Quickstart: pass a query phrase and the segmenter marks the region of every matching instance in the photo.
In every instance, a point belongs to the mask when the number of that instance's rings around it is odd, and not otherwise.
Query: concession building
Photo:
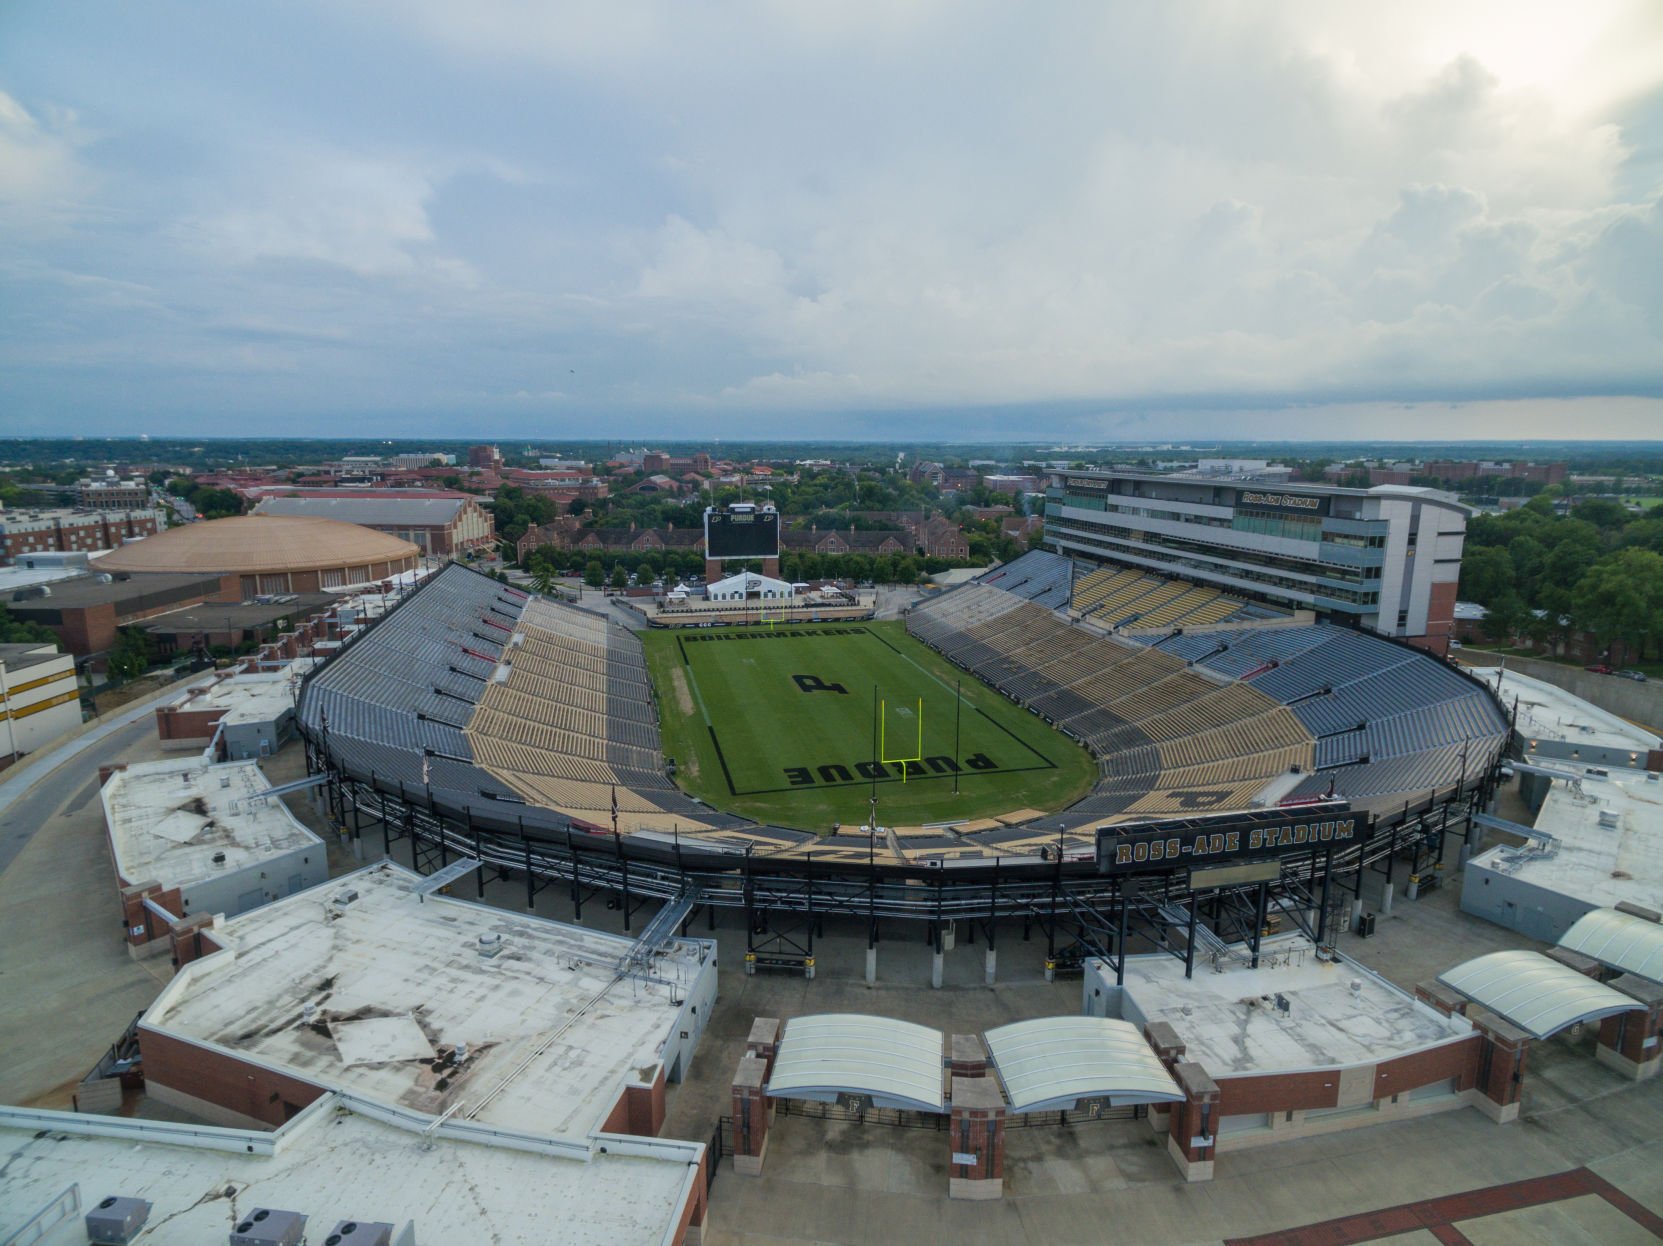
[[[333,1091],[484,1136],[537,1136],[544,1151],[584,1167],[611,1150],[613,1134],[651,1140],[664,1122],[666,1081],[679,1080],[709,1019],[716,988],[715,947],[709,942],[665,936],[649,944],[438,895],[433,880],[385,861],[204,931],[205,956],[185,964],[137,1024],[149,1093],[220,1125],[279,1126]],[[703,1223],[704,1178],[687,1184],[684,1156],[638,1184],[631,1194],[674,1229],[661,1240],[679,1242],[688,1226]]]
[[[160,950],[170,938],[178,956],[180,940],[219,913],[233,916],[324,882],[328,876],[326,846],[294,817],[253,760],[212,765],[195,756],[103,769],[100,793],[130,949]]]

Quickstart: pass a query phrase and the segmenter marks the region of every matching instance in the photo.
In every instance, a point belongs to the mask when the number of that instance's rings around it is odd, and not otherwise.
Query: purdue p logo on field
[[[842,695],[847,695],[847,689],[840,683],[827,683],[820,676],[804,674],[793,674],[791,677],[801,692],[807,693],[824,692],[830,692]]]

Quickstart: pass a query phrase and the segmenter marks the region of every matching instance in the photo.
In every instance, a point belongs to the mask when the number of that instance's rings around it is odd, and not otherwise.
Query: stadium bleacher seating
[[[1262,792],[1271,801],[1336,789],[1359,803],[1452,782],[1451,749],[1467,748],[1473,774],[1499,749],[1506,727],[1493,701],[1480,687],[1426,655],[1383,638],[1334,625],[1306,623],[1210,589],[1125,568],[1072,568],[1062,556],[1034,550],[995,572],[913,609],[908,629],[954,661],[1082,741],[1099,756],[1100,776],[1091,793],[1059,818],[1064,826],[1087,829],[1094,824],[1250,806]],[[1069,616],[1002,605],[997,598],[1033,600],[1063,581],[1072,585]],[[1014,850],[1026,841],[1011,827],[974,836],[995,851]]]
[[[1030,810],[960,828],[917,828],[876,845],[863,835],[818,836],[718,813],[680,793],[665,771],[652,691],[639,638],[603,615],[525,595],[460,566],[447,567],[315,673],[302,695],[301,720],[345,763],[381,782],[425,790],[450,804],[513,801],[530,825],[608,827],[615,801],[620,829],[630,833],[673,829],[721,848],[854,863],[932,860],[1036,852],[1058,838],[1089,838],[1099,824],[1241,808],[1337,791],[1361,808],[1383,807],[1448,786],[1487,767],[1506,735],[1506,720],[1482,687],[1420,652],[1376,636],[1333,625],[1301,623],[1207,589],[1126,569],[1081,568],[1055,553],[1037,551],[911,609],[908,630],[962,667],[1082,741],[1098,757],[1099,777],[1087,797],[1037,826]],[[1225,626],[1199,631],[1183,628],[1185,619]]]

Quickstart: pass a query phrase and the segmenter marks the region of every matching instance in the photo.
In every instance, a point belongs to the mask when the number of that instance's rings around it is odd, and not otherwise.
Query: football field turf
[[[781,825],[824,831],[834,823],[864,824],[875,789],[880,825],[907,825],[991,816],[1026,808],[1059,809],[1082,796],[1095,778],[1095,763],[1084,749],[912,639],[898,621],[778,627],[654,630],[643,637],[659,704],[665,753],[676,760],[681,788],[716,808]]]

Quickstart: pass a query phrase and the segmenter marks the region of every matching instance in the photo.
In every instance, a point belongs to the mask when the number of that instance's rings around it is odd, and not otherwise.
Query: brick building
[[[807,530],[789,529],[780,532],[780,543],[783,551],[835,555],[855,553],[874,556],[912,553],[914,540],[905,529],[866,531],[854,529],[812,529]]]
[[[147,508],[150,502],[150,485],[143,477],[117,478],[113,473],[103,478],[82,479],[77,485],[76,494],[78,506],[86,509],[131,511]]]
[[[179,971],[137,1023],[149,1094],[228,1127],[279,1126],[333,1091],[348,1093],[392,1111],[445,1120],[466,1107],[465,1123],[490,1135],[551,1138],[540,1150],[589,1167],[631,1147],[618,1133],[653,1138],[664,1125],[667,1083],[682,1079],[711,1015],[716,991],[715,946],[703,940],[671,937],[654,956],[653,969],[617,991],[617,964],[631,953],[633,940],[437,894],[409,869],[386,861],[216,924],[203,933],[201,960],[184,950]],[[585,1241],[679,1243],[703,1220],[706,1183],[702,1152],[668,1141],[661,1147],[640,1147],[641,1162],[629,1197],[610,1216],[653,1221],[650,1232],[616,1227],[602,1238],[575,1237],[579,1225],[563,1226],[563,1236]],[[606,993],[604,1009],[589,1006]]]
[[[124,575],[107,581],[92,575],[45,585],[45,594],[8,604],[8,610],[17,618],[36,622],[51,629],[64,649],[80,658],[97,658],[114,646],[119,628],[208,601],[234,603],[242,601],[241,583],[237,574],[196,573]]]
[[[0,563],[11,564],[24,554],[56,551],[69,552],[93,552],[115,549],[127,542],[154,535],[163,530],[165,522],[161,512],[147,509],[130,510],[114,509],[0,509]]]
[[[297,516],[340,520],[379,531],[412,543],[428,555],[451,558],[472,550],[493,548],[495,541],[494,517],[471,494],[410,488],[387,490],[306,490],[264,498],[253,511],[258,515]]]

